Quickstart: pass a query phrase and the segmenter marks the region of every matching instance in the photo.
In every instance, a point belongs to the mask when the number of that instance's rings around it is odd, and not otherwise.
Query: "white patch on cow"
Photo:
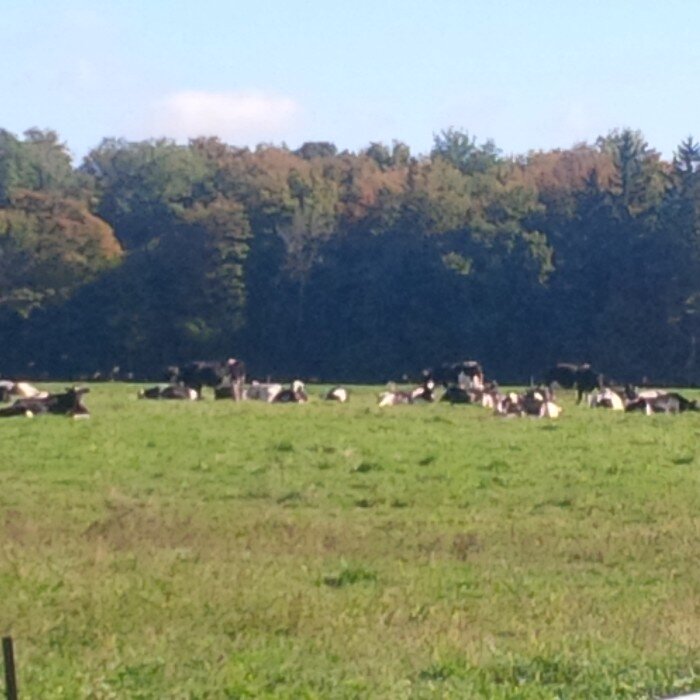
[[[346,389],[342,387],[337,387],[330,391],[326,398],[336,400],[340,402],[348,402],[348,393]]]
[[[611,405],[611,409],[614,410],[624,411],[624,403],[621,397],[615,392],[609,389],[605,389],[604,392]]]
[[[244,394],[244,398],[250,400],[258,400],[272,403],[275,398],[283,389],[282,385],[277,383],[272,384],[263,384],[256,381],[253,381],[250,386],[245,389]]]
[[[605,407],[615,410],[624,410],[624,403],[619,394],[607,387],[599,391],[590,394],[588,398],[588,404],[590,408]]]
[[[563,408],[551,401],[546,401],[543,405],[543,411],[541,414],[542,416],[552,418],[557,418],[562,414]]]
[[[38,389],[32,385],[26,382],[16,382],[12,390],[12,393],[23,398],[48,398],[49,393]]]
[[[189,400],[193,400],[193,401],[198,399],[198,395],[196,390],[189,387],[187,391]]]
[[[30,410],[26,410],[24,413],[25,417],[30,418],[34,417],[35,414]]]
[[[393,405],[395,401],[395,396],[396,396],[394,392],[384,392],[380,394],[378,406],[383,407]]]

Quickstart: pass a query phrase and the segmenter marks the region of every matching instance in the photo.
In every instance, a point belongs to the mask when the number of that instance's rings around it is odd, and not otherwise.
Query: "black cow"
[[[551,368],[545,375],[545,383],[551,390],[556,383],[562,388],[568,389],[576,388],[577,394],[577,404],[581,402],[583,395],[589,393],[597,388],[603,388],[603,375],[593,370],[589,364],[585,363],[580,365],[568,363],[558,363],[555,367]]]
[[[243,396],[243,387],[246,371],[244,362],[230,357],[226,362],[214,361],[193,361],[181,368],[173,367],[168,368],[169,379],[174,383],[180,383],[195,390],[201,399],[203,386],[208,386],[214,388],[230,382],[233,388],[232,393],[233,398],[240,400]]]
[[[89,388],[72,387],[66,389],[64,393],[51,394],[43,398],[22,398],[17,400],[10,406],[0,410],[0,417],[10,417],[19,415],[30,416],[45,414],[53,414],[64,415],[76,418],[90,418],[90,412],[82,402],[82,396],[89,392]]]
[[[448,402],[452,404],[470,404],[474,402],[474,395],[470,392],[456,385],[449,385],[439,400],[442,402]]]
[[[234,399],[234,386],[231,382],[227,380],[221,384],[214,387],[214,399]]]

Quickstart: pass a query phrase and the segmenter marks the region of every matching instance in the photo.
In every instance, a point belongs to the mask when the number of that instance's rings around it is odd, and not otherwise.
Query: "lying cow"
[[[470,404],[475,403],[475,395],[467,390],[456,385],[449,385],[446,389],[440,399],[441,402],[447,402],[451,404]]]
[[[48,398],[49,392],[40,390],[31,384],[23,381],[16,382],[11,380],[0,380],[0,400],[5,401],[10,401],[12,397],[25,398]]]
[[[282,385],[278,383],[261,383],[254,380],[245,390],[243,395],[245,399],[262,401],[270,403],[274,401],[275,398],[283,389]]]
[[[185,386],[172,384],[165,386],[155,386],[138,392],[138,399],[153,399],[176,400],[198,400],[198,395],[196,390]]]
[[[606,386],[605,388],[589,395],[588,403],[589,407],[594,408],[605,408],[613,410],[624,411],[625,409],[625,401],[621,395],[617,392]]]
[[[380,407],[403,404],[412,404],[418,401],[434,402],[434,398],[435,382],[431,379],[426,379],[421,385],[410,391],[402,391],[391,389],[380,394],[378,405]]]
[[[235,389],[234,384],[228,382],[224,382],[218,386],[214,387],[214,398],[218,400],[223,399],[236,400]],[[240,397],[244,399],[244,396]]]
[[[647,416],[656,413],[679,413],[689,411],[698,411],[697,400],[690,400],[676,392],[666,392],[659,390],[649,390],[637,391],[628,387],[626,390],[627,399],[625,408],[626,412],[643,411]]]
[[[295,380],[288,389],[283,389],[274,396],[271,402],[278,403],[304,403],[308,401],[308,396],[306,393],[304,384],[299,380]]]
[[[397,391],[386,391],[381,393],[379,397],[378,406],[381,407],[405,404],[412,404],[413,400],[411,392],[395,390]]]
[[[53,394],[43,397],[19,398],[10,406],[0,410],[0,418],[22,415],[28,417],[45,414],[65,415],[77,419],[90,417],[90,412],[82,401],[82,396],[89,392],[89,388],[72,387],[61,393]]]
[[[562,412],[563,408],[554,402],[552,394],[547,388],[533,387],[520,394],[510,391],[495,407],[496,414],[504,416],[528,416],[542,418],[558,418]]]
[[[345,388],[340,386],[336,386],[328,391],[324,396],[324,400],[332,401],[336,401],[341,403],[345,403],[349,400],[349,396],[348,392]]]
[[[479,405],[486,408],[495,409],[499,401],[506,397],[500,394],[497,383],[492,381],[487,383],[482,389],[466,389],[456,385],[449,385],[439,400],[446,402],[453,404],[468,404]]]

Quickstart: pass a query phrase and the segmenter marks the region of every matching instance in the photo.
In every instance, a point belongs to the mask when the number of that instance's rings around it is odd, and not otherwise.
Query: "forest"
[[[243,149],[214,138],[197,138],[184,145],[166,139],[137,142],[106,138],[76,165],[56,131],[31,128],[20,137],[0,129],[0,375],[70,379],[119,368],[122,374],[158,379],[163,367],[192,359],[243,357],[253,375],[382,383],[449,360],[480,359],[488,377],[511,383],[537,380],[554,361],[587,362],[619,381],[650,381],[691,385],[700,383],[700,145],[690,136],[680,142],[671,161],[664,160],[636,130],[620,129],[568,149],[505,156],[492,140],[481,143],[466,130],[450,128],[436,134],[429,154],[413,154],[404,142],[373,143],[359,152],[340,151],[332,142],[307,142],[297,149],[271,143]]]

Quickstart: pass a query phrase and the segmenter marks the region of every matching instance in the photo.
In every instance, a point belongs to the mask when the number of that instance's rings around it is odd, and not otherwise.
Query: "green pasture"
[[[135,385],[95,384],[85,400],[94,415],[88,422],[52,417],[0,421],[0,631],[15,639],[21,698],[661,698],[700,690],[700,414],[646,416],[587,409],[563,394],[565,413],[556,421],[498,418],[482,408],[439,404],[376,408],[377,387],[354,387],[349,405],[324,403],[316,386],[307,405],[273,405],[206,400],[197,403],[137,401]]]

